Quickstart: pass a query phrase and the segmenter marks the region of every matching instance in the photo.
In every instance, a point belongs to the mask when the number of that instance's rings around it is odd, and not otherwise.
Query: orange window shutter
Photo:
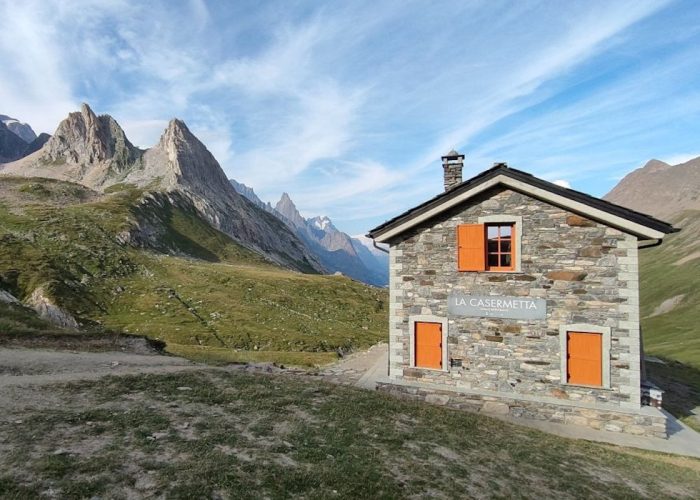
[[[464,224],[458,226],[458,271],[485,271],[486,267],[485,234],[485,224]]]

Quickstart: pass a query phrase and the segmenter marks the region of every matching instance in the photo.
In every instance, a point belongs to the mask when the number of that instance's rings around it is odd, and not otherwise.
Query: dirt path
[[[46,384],[79,380],[92,380],[108,375],[120,375],[146,373],[167,373],[184,370],[199,369],[203,366],[181,358],[155,354],[151,355],[120,352],[82,352],[35,349],[4,349],[0,350],[0,387]]]
[[[170,373],[187,370],[197,370],[211,367],[174,356],[120,352],[85,352],[45,349],[0,348],[0,388],[48,384],[81,380],[95,380],[106,375],[127,375],[153,373]],[[355,353],[323,369],[319,375],[332,382],[373,389],[377,378],[385,375],[388,351],[386,344],[378,344],[365,351]],[[266,366],[250,365],[249,369],[265,371]]]
[[[321,375],[333,382],[356,386],[372,390],[375,388],[376,380],[381,377],[386,375],[388,364],[388,345],[384,343],[372,346],[370,350],[354,353],[332,365],[323,369]]]

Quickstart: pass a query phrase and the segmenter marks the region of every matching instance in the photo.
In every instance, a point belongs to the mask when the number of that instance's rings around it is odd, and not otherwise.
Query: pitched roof
[[[369,231],[367,236],[380,242],[384,242],[402,233],[421,222],[430,219],[486,190],[498,185],[502,185],[536,198],[614,227],[644,239],[662,239],[664,235],[678,230],[670,224],[650,216],[583,193],[557,185],[501,163],[461,183],[425,202],[389,220]]]

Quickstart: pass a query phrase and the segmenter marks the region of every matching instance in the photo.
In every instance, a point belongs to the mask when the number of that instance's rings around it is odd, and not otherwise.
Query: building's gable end
[[[671,225],[648,216],[578,192],[557,186],[524,173],[503,167],[499,167],[490,170],[379,226],[370,232],[369,236],[380,242],[387,242],[409,229],[435,217],[441,213],[467,201],[480,194],[498,186],[512,189],[588,218],[595,220],[633,235],[641,239],[660,240],[667,234],[676,230]]]

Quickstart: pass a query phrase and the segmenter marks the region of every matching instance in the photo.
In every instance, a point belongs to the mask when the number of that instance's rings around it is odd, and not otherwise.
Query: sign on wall
[[[448,310],[449,314],[461,316],[486,317],[513,319],[546,319],[546,301],[542,299],[533,299],[525,297],[495,296],[482,296],[458,294],[454,293],[448,296]]]

